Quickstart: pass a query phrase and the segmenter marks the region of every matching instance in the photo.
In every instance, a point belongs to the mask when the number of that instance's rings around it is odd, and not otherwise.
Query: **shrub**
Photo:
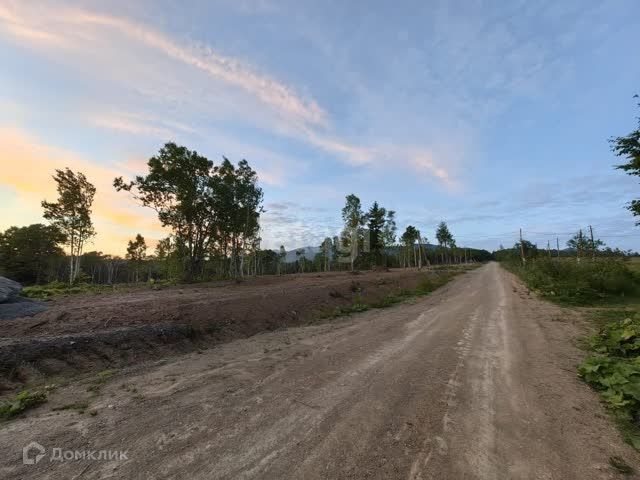
[[[620,357],[625,357],[638,356],[640,353],[640,314],[636,314],[631,318],[627,318],[622,321],[609,323],[595,336],[591,338],[590,343],[591,349],[601,354],[605,354]]]
[[[588,358],[578,366],[579,375],[594,388],[600,392],[605,403],[614,413],[618,419],[625,439],[640,451],[640,317],[637,313],[634,317],[610,323],[603,327],[599,333],[590,340],[590,347],[599,354]]]
[[[585,258],[581,263],[571,259],[537,259],[524,266],[514,263],[504,265],[521,277],[528,286],[544,296],[551,297],[561,302],[573,304],[592,304],[616,297],[634,294],[638,291],[639,280],[623,261],[611,259],[591,261]]]
[[[38,391],[31,392],[27,390],[24,390],[17,394],[15,398],[1,405],[0,406],[0,418],[4,418],[7,419],[15,416],[27,410],[43,403],[47,401],[47,396],[46,392]]]
[[[640,358],[626,359],[604,356],[593,356],[586,359],[579,367],[579,375],[588,383],[600,392],[607,405],[629,420],[637,420],[640,406]]]

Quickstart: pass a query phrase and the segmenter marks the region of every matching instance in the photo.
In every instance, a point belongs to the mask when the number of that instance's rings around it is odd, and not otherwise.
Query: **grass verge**
[[[359,292],[358,291],[353,304],[346,306],[336,307],[335,309],[323,312],[319,316],[321,319],[334,318],[345,316],[373,309],[386,308],[404,301],[410,298],[427,295],[447,283],[456,276],[467,271],[463,269],[457,269],[454,271],[438,272],[438,275],[427,275],[421,280],[416,288],[412,290],[406,289],[391,293],[372,303],[363,303]]]
[[[176,284],[176,282],[170,281],[154,281],[134,284],[115,284],[111,285],[99,284],[82,283],[70,285],[71,284],[60,282],[53,282],[48,284],[31,286],[26,287],[20,292],[22,296],[34,299],[43,300],[51,299],[55,297],[86,293],[99,294],[120,293],[140,290],[144,289],[157,290]]]
[[[605,405],[613,415],[625,441],[640,451],[640,312],[624,311],[627,315],[613,321],[609,321],[611,316],[620,314],[620,310],[603,311],[596,314],[597,322],[602,325],[597,334],[588,339],[587,345],[591,353],[578,367],[579,376],[592,387],[599,392]]]
[[[624,304],[638,297],[640,290],[640,275],[629,267],[629,262],[613,258],[587,259],[578,262],[574,259],[530,259],[525,266],[518,262],[502,262],[503,267],[518,275],[526,285],[539,295],[562,305],[581,306]]]

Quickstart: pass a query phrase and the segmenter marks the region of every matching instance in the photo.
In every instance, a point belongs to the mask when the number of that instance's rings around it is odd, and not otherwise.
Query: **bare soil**
[[[140,289],[126,293],[74,295],[50,301],[47,310],[34,316],[0,321],[0,391],[10,392],[16,385],[32,382],[36,376],[96,370],[127,365],[177,352],[186,352],[239,338],[245,338],[260,332],[308,324],[339,307],[350,306],[357,300],[367,303],[378,301],[386,295],[405,289],[413,289],[428,275],[438,275],[442,273],[409,269],[392,271],[344,272],[257,277],[250,277],[241,282],[225,281],[151,289]]]
[[[586,329],[578,314],[536,299],[517,279],[494,263],[459,277],[427,297],[387,309],[370,311],[332,322],[268,332],[160,362],[128,367],[107,378],[91,375],[51,392],[50,401],[22,418],[0,425],[0,477],[7,479],[40,478],[303,479],[574,479],[578,480],[626,478],[610,465],[610,457],[619,457],[637,471],[640,467],[640,456],[623,441],[593,391],[576,377],[575,366],[585,354],[575,345]],[[48,459],[54,447],[66,450],[126,450],[128,460],[52,462]],[[36,465],[22,465],[22,447],[33,440],[47,448],[46,456]],[[80,402],[84,407],[53,410]]]

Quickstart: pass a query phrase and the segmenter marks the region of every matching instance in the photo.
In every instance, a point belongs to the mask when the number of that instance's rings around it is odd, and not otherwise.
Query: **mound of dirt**
[[[139,290],[126,293],[73,295],[48,302],[47,310],[32,316],[3,321],[0,333],[0,375],[22,383],[31,374],[68,373],[126,365],[142,360],[216,344],[266,331],[306,324],[327,316],[337,308],[360,303],[373,303],[392,293],[415,288],[427,275],[439,275],[443,272],[396,270],[387,272],[361,272],[356,278],[347,272],[338,272],[250,278],[240,283],[229,281],[171,287],[160,290]]]

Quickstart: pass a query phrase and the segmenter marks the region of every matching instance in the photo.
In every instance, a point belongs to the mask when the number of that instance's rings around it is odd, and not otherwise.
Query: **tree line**
[[[354,194],[348,195],[341,213],[344,227],[339,235],[325,238],[311,260],[303,249],[297,249],[294,261],[287,261],[284,244],[276,251],[260,248],[260,217],[263,212],[263,190],[259,187],[257,174],[244,159],[235,164],[224,157],[219,165],[196,152],[168,142],[147,163],[147,172],[132,179],[114,178],[113,185],[116,190],[128,194],[138,203],[155,211],[161,224],[170,230],[170,235],[158,241],[154,251],[150,252],[145,238],[139,233],[128,242],[125,258],[96,251],[86,251],[86,246],[96,234],[91,215],[96,189],[83,173],[57,169],[53,176],[58,196],[55,201],[42,200],[43,216],[48,224],[35,224],[23,227],[14,226],[0,233],[0,273],[26,284],[36,284],[65,281],[71,284],[87,282],[106,284],[155,280],[188,281],[216,278],[237,278],[246,275],[281,274],[316,271],[423,266],[438,263],[457,263],[488,260],[491,255],[488,251],[457,248],[453,236],[443,221],[436,230],[437,246],[431,245],[415,226],[409,225],[397,239],[396,212],[374,203],[365,211],[359,198]]]

